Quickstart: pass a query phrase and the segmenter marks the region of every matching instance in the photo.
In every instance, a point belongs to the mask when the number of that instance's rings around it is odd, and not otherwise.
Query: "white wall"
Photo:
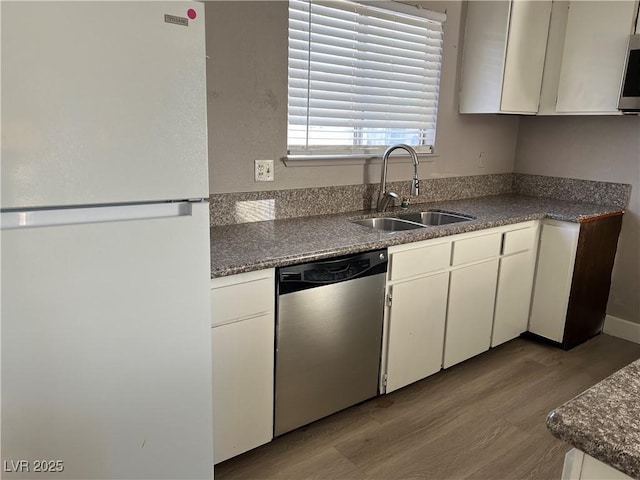
[[[285,167],[280,160],[286,153],[287,65],[287,1],[211,1],[206,4],[208,77],[210,193],[219,193],[372,183],[379,182],[380,165],[336,165],[309,167]],[[461,52],[461,26],[464,20],[463,3],[459,1],[427,1],[419,3],[427,8],[447,13],[448,17],[444,30],[444,46],[436,145],[438,155],[432,163],[422,162],[419,173],[421,178],[475,175],[512,172],[519,118],[515,116],[497,116],[493,115],[461,116],[457,114],[459,71]],[[253,159],[276,159],[275,181],[270,183],[255,183],[253,179]],[[390,165],[389,181],[411,179],[411,165],[407,163]],[[478,155],[485,152],[484,168],[478,168]]]
[[[607,314],[636,323],[640,322],[640,117],[634,116],[605,117],[597,116],[578,116],[574,117],[534,117],[521,119],[516,153],[515,172],[522,173],[625,183],[633,185],[628,212],[623,216],[623,224],[613,274]]]

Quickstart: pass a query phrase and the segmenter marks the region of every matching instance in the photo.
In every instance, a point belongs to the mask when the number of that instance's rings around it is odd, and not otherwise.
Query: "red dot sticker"
[[[197,14],[195,10],[193,9],[188,9],[187,14],[187,15],[189,18],[189,19],[193,20],[196,18]]]

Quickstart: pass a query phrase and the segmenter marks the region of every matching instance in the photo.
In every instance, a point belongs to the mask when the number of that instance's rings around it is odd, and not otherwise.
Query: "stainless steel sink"
[[[359,220],[352,220],[353,223],[378,230],[389,231],[393,232],[396,231],[402,231],[423,228],[425,225],[397,218],[387,217],[376,217]]]
[[[352,223],[368,227],[373,229],[392,232],[418,229],[428,226],[435,226],[473,220],[473,217],[456,213],[452,213],[437,211],[425,211],[413,213],[399,214],[395,217],[376,217],[357,220],[352,220]]]
[[[425,212],[410,213],[397,215],[398,219],[400,219],[418,223],[428,226],[436,226],[472,220],[475,218],[474,217],[458,214],[436,211],[423,211]]]

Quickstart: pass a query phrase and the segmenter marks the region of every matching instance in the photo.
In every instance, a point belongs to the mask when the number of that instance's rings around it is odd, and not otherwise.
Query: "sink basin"
[[[400,219],[418,223],[429,226],[435,226],[448,224],[471,220],[475,218],[474,217],[458,214],[436,211],[425,211],[423,212],[400,214],[396,216]]]
[[[359,220],[352,220],[353,223],[375,229],[394,232],[395,231],[402,231],[422,228],[426,225],[423,225],[406,220],[397,218],[385,217],[375,217]]]
[[[376,217],[357,220],[352,220],[353,223],[378,230],[388,231],[392,232],[410,230],[422,228],[428,226],[435,226],[473,220],[474,217],[455,213],[451,213],[436,211],[425,211],[423,212],[399,214],[395,217]]]

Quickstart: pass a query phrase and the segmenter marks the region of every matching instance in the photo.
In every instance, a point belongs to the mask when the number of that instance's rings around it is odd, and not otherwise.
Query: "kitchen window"
[[[363,3],[343,0],[318,1],[289,0],[288,127],[288,158],[364,156],[380,155],[389,144],[404,143],[411,145],[420,153],[432,153],[436,130],[437,108],[442,56],[444,14],[394,2]]]

